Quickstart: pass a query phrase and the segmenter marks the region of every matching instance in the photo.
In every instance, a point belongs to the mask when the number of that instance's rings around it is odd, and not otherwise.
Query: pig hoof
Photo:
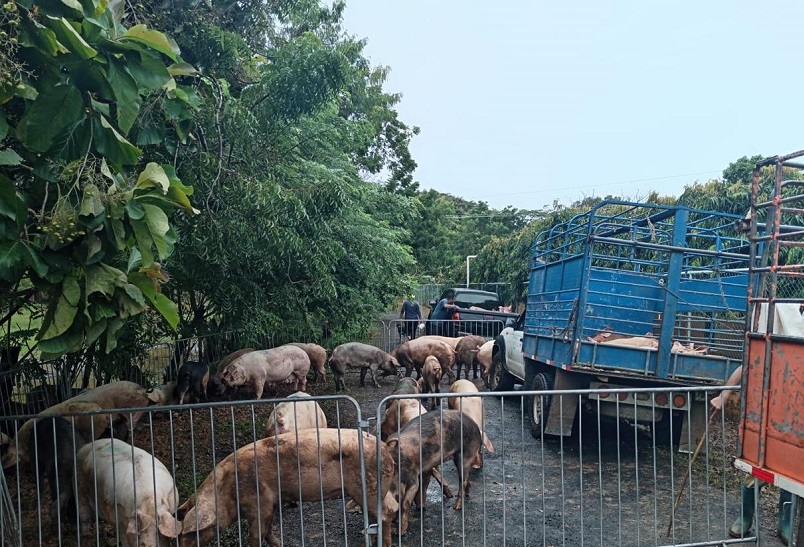
[[[454,505],[454,509],[457,510],[461,510],[462,508],[462,500],[459,498]]]

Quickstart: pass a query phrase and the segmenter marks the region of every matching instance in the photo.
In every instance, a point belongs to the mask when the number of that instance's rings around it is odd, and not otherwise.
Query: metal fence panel
[[[272,536],[283,545],[367,545],[371,508],[366,503],[377,495],[364,485],[378,484],[365,460],[375,461],[373,437],[358,429],[363,423],[360,406],[350,397],[322,396],[165,407],[86,412],[41,419],[33,426],[16,426],[11,448],[17,452],[19,464],[6,472],[9,499],[0,503],[2,545],[156,545],[157,531],[160,544],[203,545],[258,545],[256,534],[266,540]],[[136,427],[112,430],[111,438],[99,431],[102,425],[136,417],[141,414]],[[346,501],[352,499],[363,514],[347,512]],[[319,428],[302,428],[310,416]],[[265,437],[269,430],[280,431],[280,435]],[[306,405],[319,405],[320,415]],[[64,503],[55,502],[62,495]]]
[[[572,436],[534,440],[527,422],[523,395],[579,398],[579,408],[600,403],[600,399],[589,399],[590,390],[553,392],[507,392],[505,398],[493,393],[439,393],[437,409],[414,419],[404,428],[395,424],[398,408],[393,405],[412,398],[422,403],[432,395],[391,395],[380,402],[376,413],[393,424],[384,434],[401,437],[398,444],[391,444],[391,452],[400,467],[390,490],[409,494],[409,525],[403,539],[399,526],[407,505],[401,501],[394,527],[394,541],[410,545],[632,545],[722,545],[732,542],[727,529],[740,513],[740,475],[732,468],[738,425],[719,414],[709,416],[709,426],[696,454],[681,454],[676,450],[680,428],[652,428],[598,418],[600,413],[581,412]],[[472,441],[465,421],[453,426],[454,414],[447,406],[472,408],[467,397],[480,398],[484,409],[481,428],[493,445],[493,453],[484,446],[482,468],[468,471],[467,495],[459,511],[454,509],[456,499],[447,499],[446,490],[457,496],[460,490],[460,463],[481,441]],[[658,407],[656,396],[692,396],[693,392],[719,392],[723,388],[596,390],[595,394],[632,401],[646,397]],[[427,471],[435,464],[444,482],[431,481],[423,497],[426,512],[406,487],[428,478],[410,479],[423,464]],[[757,542],[755,531],[739,541]],[[623,403],[633,414],[637,413],[636,403]],[[765,528],[766,540],[776,535]]]
[[[280,449],[282,444],[259,441],[286,420],[269,416],[277,404],[295,401],[293,418],[299,419],[299,399],[277,399],[89,412],[68,415],[68,437],[87,430],[91,438],[111,424],[122,452],[109,445],[80,454],[90,461],[88,474],[68,473],[64,480],[44,478],[48,467],[18,465],[5,471],[0,488],[7,487],[8,495],[0,495],[0,538],[8,545],[102,545],[120,543],[128,531],[128,516],[117,505],[128,496],[141,500],[161,483],[161,468],[152,461],[143,480],[124,480],[132,465],[112,466],[114,477],[106,503],[101,495],[105,453],[130,459],[140,449],[159,460],[178,490],[168,496],[169,513],[178,514],[185,531],[183,544],[241,545],[249,542],[251,521],[261,534],[272,525],[280,545],[361,545],[379,531],[406,545],[720,545],[731,542],[727,529],[741,511],[740,483],[743,475],[731,467],[736,452],[737,423],[721,414],[707,414],[708,427],[697,454],[677,452],[680,440],[696,447],[698,439],[681,439],[681,418],[690,419],[688,404],[655,427],[642,425],[645,412],[672,404],[675,396],[711,395],[721,387],[697,388],[449,393],[387,396],[394,384],[386,379],[381,389],[352,387],[351,397],[314,396],[334,434],[305,436],[305,450]],[[437,410],[428,412],[429,426],[421,426],[389,450],[373,438],[352,432],[368,426],[367,415],[386,416],[389,405],[401,399],[417,399],[429,407],[434,396]],[[84,448],[64,443],[52,420],[33,430],[33,449],[25,438],[21,416],[0,417],[0,430],[10,431],[11,449],[41,455],[57,477]],[[456,446],[462,470],[472,428],[461,417],[456,437],[448,403],[470,411],[472,401],[466,397],[479,397],[483,413],[479,422],[490,443],[484,447],[482,469],[468,470],[469,490],[459,510],[453,509],[456,498],[445,499],[445,487],[459,494],[459,472],[447,448]],[[398,468],[415,477],[425,457],[436,458],[443,482],[431,481],[423,496],[427,511],[412,494],[407,533],[402,537],[400,523],[404,505],[389,502],[385,489],[400,497],[403,473],[389,474],[389,461],[400,461],[402,447],[412,450],[412,460]],[[549,408],[580,408],[578,416],[557,416],[559,423],[575,423],[571,437],[544,436],[544,411],[534,431],[524,396],[575,398],[577,403]],[[94,509],[82,525],[74,507],[51,508],[52,483],[79,490],[97,482],[89,501]],[[775,534],[776,496],[756,496],[762,518],[745,541],[770,543]],[[386,321],[365,338],[386,346],[396,323]],[[624,420],[612,420],[601,408],[603,399]],[[134,519],[134,534],[148,530],[148,521]],[[379,523],[375,515],[391,512],[394,519]],[[243,506],[243,520],[237,521],[232,506]],[[148,505],[154,515],[160,504],[148,497]],[[190,496],[203,511],[190,513]],[[402,428],[393,425],[385,434],[401,434]],[[273,469],[265,485],[255,480]],[[296,446],[296,427],[286,445]],[[126,427],[141,413],[138,428]],[[298,498],[307,500],[293,507],[288,504]],[[350,512],[351,507],[362,507],[362,514]],[[383,419],[375,425],[382,435]],[[272,521],[265,516],[273,506]]]

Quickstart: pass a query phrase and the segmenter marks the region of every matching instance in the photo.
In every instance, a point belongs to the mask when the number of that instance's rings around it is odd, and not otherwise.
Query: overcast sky
[[[414,176],[422,186],[501,208],[508,205],[533,210],[558,200],[566,205],[585,196],[614,194],[632,198],[643,197],[652,189],[678,196],[686,183],[716,177],[732,161],[744,155],[776,155],[804,148],[804,132],[801,127],[802,73],[804,2],[792,0],[705,1],[503,0],[480,2],[469,0],[347,0],[345,24],[348,33],[369,39],[366,52],[373,64],[392,67],[386,90],[404,94],[398,108],[402,121],[422,129],[411,145],[418,168]]]

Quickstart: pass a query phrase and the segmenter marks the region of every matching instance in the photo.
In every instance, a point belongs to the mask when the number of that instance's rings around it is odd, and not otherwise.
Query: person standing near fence
[[[454,310],[459,308],[455,305],[456,295],[454,291],[450,291],[438,302],[430,317],[434,324],[434,333],[437,335],[453,337],[452,328],[446,328],[450,324],[445,321],[450,319]]]
[[[756,477],[746,474],[741,483],[741,508],[739,516],[730,527],[728,531],[729,535],[734,538],[746,537],[753,525],[756,502],[756,492],[766,485],[765,481],[760,481],[758,489],[755,485]],[[778,534],[784,545],[789,545],[793,512],[793,493],[780,488],[778,507]],[[729,397],[735,391],[731,390],[724,390],[710,401],[713,411],[719,411],[724,408]],[[742,380],[742,365],[737,367],[724,385],[731,386],[739,385]]]
[[[411,294],[410,296],[403,301],[402,307],[400,313],[399,318],[405,322],[401,325],[400,334],[404,333],[408,340],[415,338],[417,326],[422,319],[421,307],[418,301],[416,301],[415,296]]]

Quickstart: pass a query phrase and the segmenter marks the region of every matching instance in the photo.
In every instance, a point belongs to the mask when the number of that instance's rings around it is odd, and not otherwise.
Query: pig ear
[[[397,451],[398,447],[399,441],[397,437],[392,437],[385,441],[385,443],[388,447],[390,449],[395,452]]]
[[[7,452],[3,455],[2,460],[2,465],[3,469],[6,469],[12,467],[17,464],[18,458],[18,453],[16,448],[12,443],[9,447]]]
[[[135,518],[129,519],[126,534],[142,534],[144,530],[150,527],[154,522],[151,516],[138,509],[135,515]],[[118,504],[118,515],[125,515],[122,505]]]
[[[152,388],[147,391],[147,397],[150,402],[151,403],[155,404],[159,404],[161,398],[154,388]]]
[[[159,512],[158,523],[158,528],[161,535],[170,538],[176,538],[182,533],[182,524],[170,512],[163,510]]]
[[[202,502],[189,510],[184,517],[182,524],[182,528],[181,533],[186,534],[197,531],[204,530],[216,524],[217,516],[213,504],[207,504]],[[198,520],[196,527],[196,515]]]

